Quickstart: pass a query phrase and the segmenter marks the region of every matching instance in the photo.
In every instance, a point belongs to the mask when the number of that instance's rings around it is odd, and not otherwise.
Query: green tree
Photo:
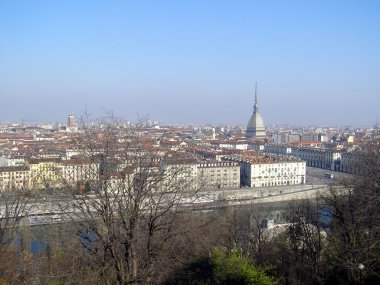
[[[264,270],[251,265],[245,257],[239,257],[238,251],[229,251],[225,248],[217,247],[212,250],[210,255],[206,257],[201,257],[192,263],[181,272],[176,275],[181,277],[166,283],[169,284],[193,284],[226,285],[230,284],[239,285],[268,285],[275,284],[274,280],[266,274]]]
[[[253,285],[268,285],[273,284],[273,280],[268,276],[266,275],[264,271],[257,268],[249,264],[245,258],[240,258],[237,251],[228,252],[221,248],[215,248],[212,253],[211,257],[211,261],[213,268],[213,278],[216,284],[230,284]]]

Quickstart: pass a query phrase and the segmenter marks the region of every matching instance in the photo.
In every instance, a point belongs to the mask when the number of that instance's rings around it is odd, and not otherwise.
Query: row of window
[[[6,176],[15,174],[18,175],[27,174],[30,172],[28,171],[24,172],[20,172],[16,171],[17,172],[0,172],[0,176]]]
[[[297,184],[301,184],[301,181],[298,181],[292,180],[290,181],[284,181],[276,182],[278,181],[273,182],[257,183],[252,183],[253,187],[261,187],[278,186],[290,185]]]

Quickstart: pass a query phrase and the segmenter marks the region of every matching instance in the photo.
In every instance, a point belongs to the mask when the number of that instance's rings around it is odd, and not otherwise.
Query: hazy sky
[[[258,81],[259,107],[266,124],[294,124],[371,125],[380,120],[380,1],[330,1],[254,1],[222,0],[179,1],[143,0],[129,1],[79,1],[29,1],[0,0],[0,121],[63,122],[69,113],[79,115],[87,111],[94,117],[103,116],[107,110],[130,121],[147,114],[153,119],[168,123],[201,123],[246,124],[251,114],[254,97],[254,83]]]

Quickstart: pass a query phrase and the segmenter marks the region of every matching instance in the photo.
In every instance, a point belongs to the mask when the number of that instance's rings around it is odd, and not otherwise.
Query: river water
[[[231,215],[233,212],[238,213],[239,221],[241,227],[252,227],[253,223],[257,223],[257,219],[268,219],[273,220],[275,224],[278,224],[286,222],[283,213],[288,209],[289,205],[287,202],[277,202],[279,203],[255,204],[251,204],[236,206],[206,207],[200,207],[184,213],[211,219],[218,217]],[[75,238],[80,238],[77,234],[78,230],[71,222],[66,222],[64,223],[56,223],[39,225],[25,226],[19,227],[17,231],[16,242],[17,247],[20,251],[25,250],[30,250],[35,254],[43,250],[48,250],[51,242],[59,243],[63,244],[70,239]]]

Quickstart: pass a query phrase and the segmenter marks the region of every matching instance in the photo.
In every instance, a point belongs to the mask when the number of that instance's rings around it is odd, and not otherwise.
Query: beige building
[[[292,155],[306,161],[308,166],[321,168],[335,171],[339,171],[340,167],[341,151],[337,150],[318,149],[314,148],[299,147],[297,148],[292,148]]]
[[[361,166],[365,159],[359,152],[346,152],[341,154],[341,159],[340,168],[339,170],[346,173],[356,174],[360,174],[361,170]]]
[[[29,167],[23,166],[13,166],[9,167],[0,167],[0,192],[6,191],[17,190],[21,190],[23,189],[28,190],[29,188],[30,170]]]
[[[197,164],[195,159],[174,159],[172,160],[168,160],[154,161],[141,167],[137,167],[133,176],[133,187],[143,187],[152,192],[175,192],[185,190],[197,189]]]
[[[269,145],[265,145],[264,151],[267,153],[289,155],[296,157],[302,160],[306,161],[307,166],[316,167],[335,171],[339,171],[341,168],[340,164],[341,160],[342,151],[335,149],[326,149],[311,147],[299,147],[292,146],[285,144],[280,145],[274,144]]]
[[[198,183],[206,189],[214,188],[218,189],[227,188],[240,188],[240,164],[233,162],[225,162],[216,162],[204,163],[198,164]]]
[[[273,139],[274,143],[278,144],[282,144],[294,142],[297,142],[301,140],[301,135],[299,134],[288,132],[275,132],[277,133],[273,134]]]
[[[185,190],[190,190],[198,188],[197,181],[197,174],[198,172],[196,160],[192,159],[177,159],[161,162],[160,166],[160,170],[162,174],[163,178],[163,182],[162,186],[164,190],[166,189],[170,191],[178,187]]]
[[[99,178],[99,164],[85,160],[79,160],[66,160],[62,162],[61,175],[62,182],[65,184],[71,184],[81,182],[88,182],[100,179]]]

